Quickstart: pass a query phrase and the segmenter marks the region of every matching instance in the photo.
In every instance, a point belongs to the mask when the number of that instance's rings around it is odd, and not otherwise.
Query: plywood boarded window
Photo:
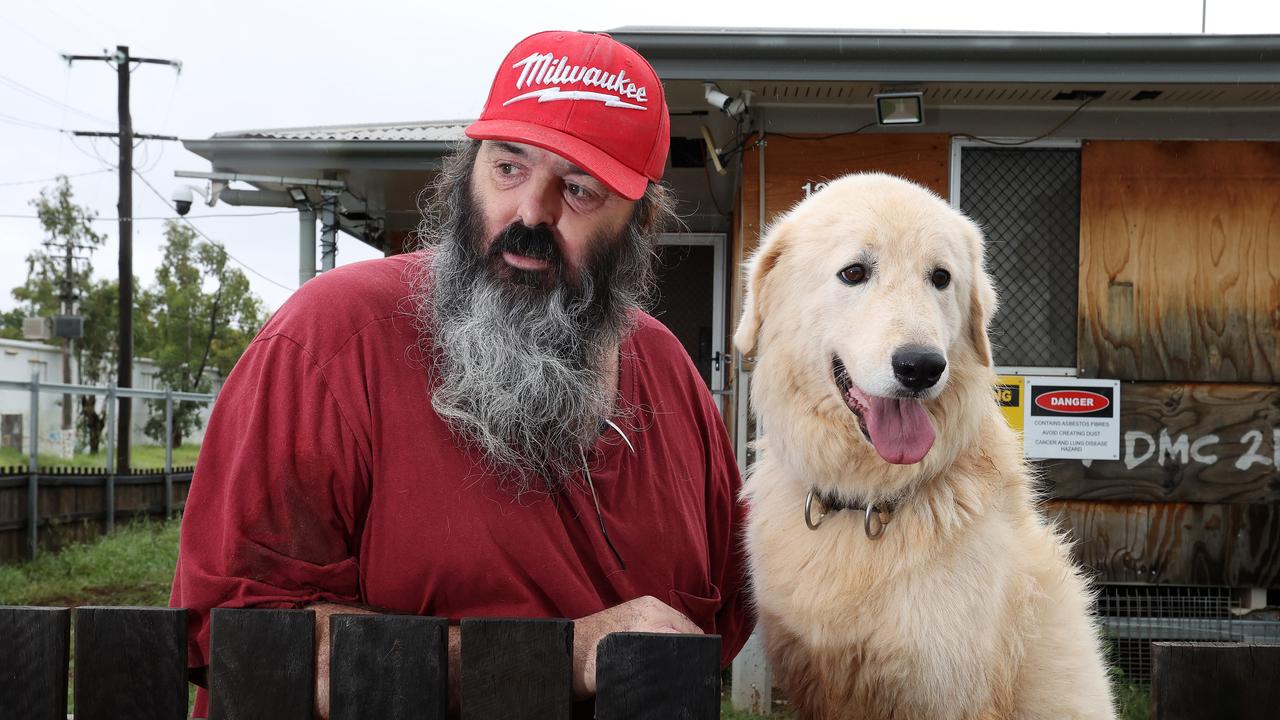
[[[959,207],[982,228],[986,236],[986,264],[997,286],[1001,304],[989,330],[996,364],[1003,367],[1075,368],[1080,190],[1079,148],[1073,147],[1019,147],[961,146],[960,155]]]
[[[1087,143],[1082,150],[1082,202],[1079,348],[1083,375],[1152,381],[1280,383],[1280,171],[1280,142],[1163,142],[1097,141]]]

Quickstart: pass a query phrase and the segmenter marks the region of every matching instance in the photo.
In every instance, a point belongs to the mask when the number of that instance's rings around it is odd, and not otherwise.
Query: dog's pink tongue
[[[921,402],[915,399],[871,397],[867,423],[873,445],[883,459],[893,464],[913,464],[919,462],[929,451],[935,439],[935,431]]]

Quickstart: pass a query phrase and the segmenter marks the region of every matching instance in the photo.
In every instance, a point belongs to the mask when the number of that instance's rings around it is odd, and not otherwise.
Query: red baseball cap
[[[661,181],[669,147],[670,121],[662,84],[648,62],[634,50],[604,34],[550,31],[535,34],[519,42],[507,55],[497,73],[480,119],[466,128],[466,134],[473,139],[504,140],[538,146],[570,161],[628,200],[641,198],[649,181]]]

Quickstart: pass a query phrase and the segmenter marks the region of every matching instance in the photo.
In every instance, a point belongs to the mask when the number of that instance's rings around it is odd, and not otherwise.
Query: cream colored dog
[[[978,229],[934,194],[907,181],[875,173],[840,178],[777,221],[748,265],[748,290],[735,341],[741,352],[758,354],[751,395],[764,432],[745,492],[752,506],[747,539],[761,624],[777,679],[803,718],[932,719],[1027,718],[1110,718],[1114,716],[1098,633],[1090,617],[1089,591],[1062,540],[1041,516],[1018,440],[998,412],[987,326],[995,307],[995,293],[983,267],[983,239]]]

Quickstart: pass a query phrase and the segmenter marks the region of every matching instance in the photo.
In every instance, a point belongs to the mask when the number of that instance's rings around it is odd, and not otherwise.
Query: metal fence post
[[[172,440],[173,434],[173,400],[171,387],[165,389],[165,463],[164,500],[165,520],[169,520],[173,515],[173,487],[172,476],[173,454]]]
[[[38,459],[39,437],[39,372],[34,372],[31,378],[31,389],[30,412],[31,431],[29,435],[29,468],[28,493],[29,553],[30,559],[34,560],[38,553],[39,531],[39,470]]]
[[[105,532],[110,533],[114,531],[115,504],[115,445],[116,425],[114,420],[116,399],[116,383],[110,382],[106,396],[106,406],[107,438],[105,475],[106,479],[106,513]]]

